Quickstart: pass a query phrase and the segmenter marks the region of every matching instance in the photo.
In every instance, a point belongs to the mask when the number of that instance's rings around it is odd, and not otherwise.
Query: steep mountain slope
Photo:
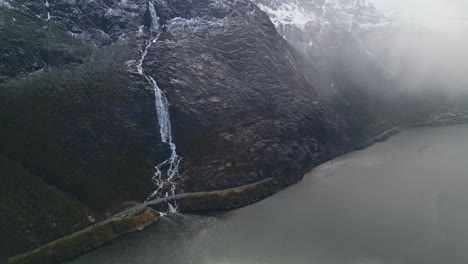
[[[24,169],[18,162],[14,162],[5,157],[0,156],[0,166],[2,169],[0,191],[0,206],[2,213],[0,216],[0,257],[6,256],[37,247],[51,240],[66,234],[80,229],[92,223],[96,219],[93,213],[68,195],[46,184],[41,180]]]
[[[161,87],[165,90],[174,110],[175,135],[185,153],[186,169],[183,176],[184,188],[188,190],[202,190],[239,185],[246,182],[253,182],[268,177],[278,178],[290,183],[298,180],[305,164],[314,164],[327,157],[335,146],[346,144],[346,126],[343,120],[324,105],[302,75],[296,54],[274,30],[267,17],[255,6],[247,2],[235,2],[229,5],[219,1],[211,6],[220,10],[213,15],[193,6],[182,11],[179,18],[168,20],[166,33],[161,36],[161,44],[154,47],[155,54],[150,50],[149,58],[154,65],[152,69]],[[164,12],[161,16],[164,22]]]
[[[310,1],[298,0],[255,0],[259,7],[268,14],[282,36],[298,48],[308,53],[314,52],[318,56],[324,56],[332,50],[338,48],[346,42],[348,38],[356,38],[357,34],[369,31],[373,29],[381,29],[390,27],[393,22],[366,0],[314,0]]]
[[[358,137],[371,135],[380,130],[393,125],[413,122],[445,107],[450,108],[452,103],[445,89],[463,85],[450,80],[459,78],[445,69],[455,69],[460,63],[454,64],[456,56],[440,56],[436,59],[431,60],[436,52],[447,54],[446,50],[456,50],[459,57],[465,57],[455,45],[451,48],[441,49],[442,45],[434,44],[434,39],[446,39],[447,36],[421,28],[403,33],[408,26],[400,21],[393,15],[384,14],[375,8],[369,1],[359,0],[317,0],[313,1],[297,0],[255,0],[259,7],[267,13],[281,35],[296,48],[300,51],[305,61],[310,63],[305,72],[322,97],[334,106],[335,110],[343,114]],[[421,69],[426,69],[425,75],[421,74]],[[432,53],[424,52],[424,49],[431,50]]]
[[[371,62],[375,59],[364,41],[363,37],[375,31],[384,31],[390,29],[392,25],[392,20],[388,18],[367,1],[361,0],[316,0],[312,1],[290,0],[255,0],[259,7],[267,13],[279,32],[283,37],[312,61],[316,70],[327,74],[329,79],[325,85],[330,89],[333,82],[331,61],[339,59],[347,49],[355,53],[354,56],[358,56],[365,62]]]
[[[32,12],[28,8],[20,6],[21,1],[12,1],[11,5],[6,0],[0,6],[0,83],[15,77],[24,76],[33,72],[43,71],[46,67],[59,67],[65,65],[70,65],[80,63],[89,55],[89,51],[85,45],[74,39],[53,24],[47,28],[47,20],[40,17],[39,12]]]
[[[139,62],[147,76],[152,77],[169,101],[169,114],[175,143],[183,160],[177,192],[220,189],[242,185],[273,177],[272,192],[301,179],[303,173],[316,164],[350,149],[353,143],[349,138],[350,130],[344,118],[329,108],[302,73],[303,63],[297,53],[278,33],[266,14],[248,0],[213,0],[141,1],[80,0],[76,1],[2,1],[0,36],[5,31],[14,36],[5,40],[3,49],[11,60],[0,60],[3,82],[0,86],[0,151],[46,183],[74,197],[85,207],[92,208],[96,214],[104,215],[133,201],[142,202],[158,187],[152,181],[155,166],[170,157],[170,146],[161,139],[155,106],[154,86],[140,73]],[[69,227],[60,231],[55,232],[52,239],[71,231]],[[159,17],[160,31],[154,27],[154,11]],[[61,48],[60,57],[50,51]],[[14,67],[9,68],[12,58],[18,61]],[[30,57],[38,58],[31,64]],[[38,37],[29,41],[28,36]]]
[[[308,65],[304,70],[309,79],[316,87],[321,97],[335,106],[337,110],[343,113],[351,123],[354,131],[353,135],[358,138],[370,136],[390,125],[383,122],[384,118],[379,117],[375,113],[374,105],[381,105],[385,101],[377,95],[383,90],[388,90],[392,85],[389,73],[386,68],[373,54],[363,40],[366,35],[376,30],[385,30],[391,26],[391,21],[374,7],[366,1],[344,0],[317,0],[313,1],[291,0],[255,0],[259,7],[267,13],[281,35],[299,51]]]

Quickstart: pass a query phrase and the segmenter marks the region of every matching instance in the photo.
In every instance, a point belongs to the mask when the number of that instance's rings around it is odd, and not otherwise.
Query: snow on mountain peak
[[[297,28],[302,30],[306,27],[316,27],[321,37],[325,27],[331,26],[335,29],[341,29],[350,32],[356,29],[367,29],[373,27],[383,26],[391,20],[386,18],[384,14],[375,8],[373,4],[366,0],[254,0],[260,8],[269,15],[271,20],[276,27],[281,31],[284,27]]]
[[[307,23],[311,22],[316,20],[316,16],[312,13],[306,11],[303,7],[299,5],[297,1],[294,3],[281,3],[280,5],[273,7],[267,6],[263,4],[258,4],[259,8],[261,9],[269,15],[271,20],[276,27],[287,24],[295,26],[300,28],[304,28]]]

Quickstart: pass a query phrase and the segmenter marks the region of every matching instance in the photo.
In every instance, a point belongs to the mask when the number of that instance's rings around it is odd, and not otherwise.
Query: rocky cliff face
[[[261,198],[299,180],[307,170],[329,158],[375,140],[374,136],[396,124],[406,123],[439,106],[444,99],[437,95],[421,98],[418,93],[402,93],[396,88],[395,74],[382,54],[370,44],[379,43],[392,32],[392,21],[365,1],[337,0],[142,0],[103,0],[49,1],[0,0],[0,157],[4,172],[0,176],[9,192],[0,192],[0,208],[6,209],[1,221],[20,224],[0,230],[0,245],[15,244],[0,251],[0,258],[33,248],[88,225],[126,206],[143,201],[158,187],[152,180],[156,166],[171,155],[170,145],[161,138],[155,102],[155,90],[148,77],[153,78],[167,99],[173,139],[182,160],[176,193],[221,190],[257,182],[268,182],[248,189],[244,198],[236,191],[220,192],[213,201],[183,199],[181,205],[184,210],[207,208],[232,208]],[[156,28],[154,12],[161,26]],[[24,181],[37,183],[35,189]]]
[[[110,0],[52,1],[2,1],[0,37],[9,32],[2,46],[8,59],[0,62],[2,80],[0,97],[2,102],[1,127],[1,153],[20,163],[32,175],[39,178],[101,214],[134,200],[142,201],[156,188],[151,180],[155,165],[168,158],[169,146],[161,142],[155,109],[153,89],[137,71],[136,65],[140,56],[139,47],[149,38],[151,22],[148,1],[114,1]],[[208,0],[156,0],[154,4],[163,28],[159,37],[150,47],[143,63],[145,72],[156,80],[170,102],[169,110],[175,142],[183,161],[178,192],[221,189],[250,183],[269,178],[274,178],[274,189],[299,181],[306,169],[351,148],[350,131],[344,118],[329,107],[302,72],[303,62],[297,52],[278,33],[267,15],[249,0]],[[36,35],[31,41],[25,39],[31,31]],[[16,66],[10,67],[13,60]]]
[[[339,76],[333,76],[340,72],[334,70],[336,62],[339,58],[346,59],[345,55],[357,57],[364,63],[374,63],[381,71],[385,71],[385,67],[380,63],[376,63],[377,58],[372,54],[372,49],[365,40],[366,36],[375,32],[382,32],[390,29],[393,21],[378,10],[366,0],[315,0],[311,1],[295,0],[255,0],[259,7],[267,13],[281,35],[313,63],[312,67],[317,71],[327,76],[315,80],[322,88],[325,95],[338,88],[333,84],[337,84]]]
[[[453,41],[448,35],[404,23],[394,14],[384,14],[366,0],[254,0],[262,10],[266,12],[283,38],[296,48],[309,64],[304,69],[306,75],[313,84],[320,95],[337,111],[344,115],[352,129],[355,137],[370,137],[375,133],[391,126],[411,122],[428,115],[441,107],[451,107],[451,99],[446,97],[449,87],[466,87],[466,78],[461,78],[455,65],[463,65],[459,58],[464,58],[465,54],[459,46],[463,41]]]
[[[314,84],[318,93],[338,111],[345,115],[353,130],[353,138],[370,137],[379,131],[391,126],[386,121],[386,117],[378,114],[379,107],[374,106],[385,104],[385,100],[380,95],[382,90],[391,90],[393,86],[390,73],[386,67],[374,54],[372,49],[366,41],[367,36],[377,32],[385,31],[391,28],[392,20],[388,18],[367,1],[343,0],[316,0],[312,1],[278,0],[255,0],[259,7],[267,13],[281,35],[286,40],[298,50],[306,64],[303,69],[310,82]]]
[[[297,54],[277,33],[266,15],[248,1],[225,2],[221,1],[207,1],[180,8],[172,8],[175,18],[164,18],[165,9],[160,7],[162,20],[166,22],[167,29],[150,52],[147,67],[159,82],[161,88],[167,93],[171,106],[176,138],[185,159],[182,181],[185,190],[202,190],[222,188],[248,183],[271,177],[290,183],[299,180],[305,168],[330,156],[337,146],[347,145],[346,122],[326,106],[302,75]]]

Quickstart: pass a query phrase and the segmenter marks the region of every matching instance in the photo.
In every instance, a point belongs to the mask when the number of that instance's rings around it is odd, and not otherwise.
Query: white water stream
[[[182,158],[178,155],[176,146],[173,142],[171,122],[169,114],[169,103],[164,93],[159,87],[156,80],[151,76],[145,73],[143,67],[143,63],[148,52],[152,45],[157,42],[158,39],[161,32],[161,27],[154,4],[150,1],[148,2],[149,12],[151,17],[150,36],[141,47],[141,57],[137,65],[137,70],[139,74],[143,76],[154,89],[156,112],[160,129],[161,141],[168,144],[171,150],[171,154],[169,158],[155,167],[155,175],[153,176],[153,180],[157,187],[155,191],[148,197],[148,200],[156,196],[165,196],[163,197],[174,195],[177,187],[177,180],[179,177],[179,168]],[[169,212],[176,212],[178,208],[176,201],[175,200],[171,202],[168,202]],[[155,38],[152,36],[156,34]]]
[[[49,23],[51,19],[50,8],[50,4],[48,0],[45,0],[44,4],[46,8],[47,12],[47,20]]]

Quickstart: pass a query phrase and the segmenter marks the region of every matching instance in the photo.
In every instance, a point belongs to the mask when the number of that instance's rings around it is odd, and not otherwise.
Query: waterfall
[[[148,3],[149,9],[151,20],[151,30],[158,30],[160,29],[159,18],[158,18],[154,4],[153,5],[152,1],[149,1],[149,5]]]
[[[50,49],[50,32],[49,32],[51,29],[51,7],[49,1],[50,0],[44,0],[44,5],[46,13],[47,11],[47,16],[46,23],[44,27],[45,35],[45,43],[47,55],[44,68],[45,70],[49,70],[50,60],[51,62]]]
[[[45,0],[44,4],[46,8],[47,12],[47,20],[49,23],[51,19],[50,10],[50,4],[48,0]]]
[[[177,148],[175,143],[173,143],[171,122],[169,114],[169,103],[167,98],[164,93],[159,87],[156,80],[152,76],[145,74],[143,67],[143,63],[150,47],[157,41],[161,32],[161,28],[154,4],[150,1],[148,2],[149,12],[151,17],[150,36],[141,47],[141,57],[136,66],[137,68],[137,72],[144,77],[154,90],[155,98],[155,104],[158,123],[160,130],[161,141],[169,145],[171,152],[170,157],[163,162],[155,166],[155,173],[153,177],[153,181],[157,187],[155,191],[148,197],[148,200],[155,196],[162,195],[165,197],[175,195],[177,184],[176,180],[180,176],[179,171],[180,163],[182,159],[177,153]],[[177,212],[178,208],[177,203],[174,199],[172,203],[168,201],[169,212]],[[156,33],[156,37],[152,38],[154,33]],[[164,194],[159,193],[164,191]]]

